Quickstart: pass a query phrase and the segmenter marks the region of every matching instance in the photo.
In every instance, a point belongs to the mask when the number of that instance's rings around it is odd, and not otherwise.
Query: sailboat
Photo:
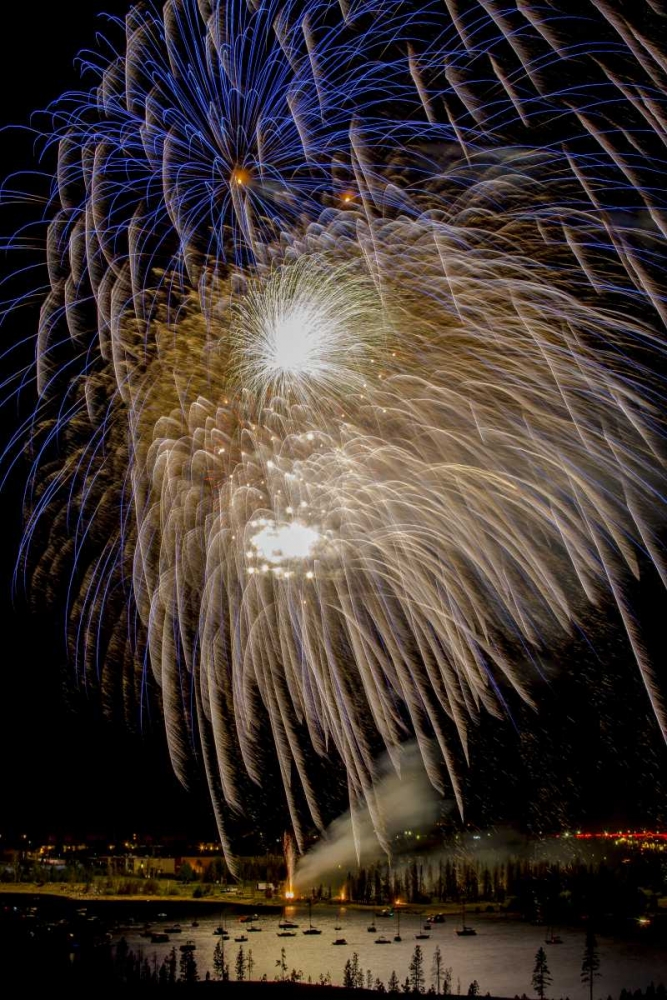
[[[475,929],[471,927],[466,925],[465,920],[465,902],[462,905],[462,924],[461,929],[456,929],[456,934],[459,936],[475,936],[477,933]]]
[[[338,934],[340,935],[333,941],[333,944],[338,946],[343,945],[347,945],[347,942],[345,938],[342,934]],[[339,908],[337,920],[337,924],[335,926],[335,931],[342,931],[342,925],[340,922],[341,919],[340,914],[340,908]]]
[[[425,932],[421,927],[421,922],[422,912],[416,914],[417,918],[417,928],[418,932],[415,936],[415,940],[425,940],[430,938],[430,934]]]
[[[311,900],[308,901],[309,913],[309,928],[303,931],[303,935],[320,935],[322,931],[312,926],[312,904]]]
[[[279,930],[278,936],[283,937],[291,937],[296,936],[296,930],[299,926],[298,924],[288,919],[286,915],[286,907],[284,907],[282,919],[278,922]]]
[[[562,944],[563,940],[560,936],[555,934],[553,927],[547,929],[547,935],[545,939],[545,943],[550,944]]]

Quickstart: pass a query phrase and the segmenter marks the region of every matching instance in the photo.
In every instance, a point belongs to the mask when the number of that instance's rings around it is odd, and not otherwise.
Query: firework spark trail
[[[388,848],[381,805],[375,800],[376,762],[384,749],[399,769],[399,748],[414,732],[432,785],[457,789],[455,741],[465,750],[468,724],[483,710],[502,714],[508,690],[530,699],[530,682],[516,664],[586,619],[587,607],[612,598],[623,619],[662,731],[663,709],[626,599],[624,581],[645,551],[664,575],[657,532],[664,489],[660,388],[649,369],[665,364],[658,330],[666,319],[661,268],[664,259],[665,57],[654,40],[663,21],[654,4],[627,15],[605,0],[588,4],[582,20],[550,2],[386,2],[168,0],[163,9],[137,6],[126,18],[124,43],[85,61],[99,83],[93,91],[67,94],[52,110],[47,143],[59,152],[47,240],[50,290],[42,309],[37,348],[38,411],[28,427],[35,467],[24,551],[43,549],[33,581],[55,595],[54,579],[70,574],[67,604],[78,671],[134,716],[144,702],[148,669],[158,680],[172,761],[184,781],[193,747],[204,764],[226,852],[231,856],[230,819],[265,773],[267,731],[274,745],[292,824],[300,846],[304,821],[325,824],[313,761],[337,755],[346,770],[351,807],[365,803],[380,840]]]
[[[135,398],[139,536],[134,587],[164,699],[172,759],[179,770],[188,751],[187,715],[180,692],[182,664],[195,676],[197,726],[215,748],[224,802],[238,808],[241,771],[260,781],[261,716],[268,718],[299,845],[303,843],[298,801],[303,794],[313,823],[323,825],[309,758],[334,748],[346,766],[351,804],[366,804],[385,849],[384,820],[374,803],[376,736],[394,759],[408,732],[415,734],[429,778],[443,792],[446,777],[459,797],[450,736],[454,730],[465,752],[469,722],[483,710],[501,715],[507,690],[531,698],[521,650],[532,648],[537,656],[611,591],[623,614],[622,581],[647,538],[658,551],[651,511],[660,498],[660,417],[648,404],[650,373],[623,360],[624,344],[652,336],[640,323],[582,302],[555,284],[535,261],[492,251],[492,237],[429,217],[372,224],[344,212],[315,228],[290,255],[247,284],[239,311],[228,306],[212,327],[202,313],[182,322],[171,360],[164,352],[160,376],[149,368]],[[381,330],[351,359],[322,350],[319,358],[328,382],[345,389],[302,397],[300,379],[276,385],[273,358],[260,370],[255,363],[266,337],[259,321],[299,324],[308,301],[307,329],[328,318],[342,297],[347,307],[340,319],[361,338],[373,315]],[[657,717],[665,725],[650,667],[639,644],[634,648]],[[594,347],[602,337],[614,364],[598,359]],[[252,391],[244,385],[245,354],[252,359]],[[183,351],[190,361],[186,377],[180,374]]]
[[[78,344],[95,334],[103,359],[112,358],[120,311],[145,311],[145,287],[153,284],[152,271],[159,267],[196,287],[202,260],[248,262],[264,256],[264,244],[317,218],[323,205],[350,198],[362,201],[366,211],[411,211],[411,190],[435,176],[455,157],[519,146],[556,152],[580,183],[579,197],[594,212],[649,213],[649,224],[639,222],[641,233],[613,218],[607,239],[641,287],[651,295],[649,229],[664,237],[665,57],[646,35],[652,13],[638,10],[636,23],[604,2],[591,4],[583,21],[549,5],[523,1],[500,12],[496,4],[426,2],[410,12],[400,3],[363,0],[347,5],[342,19],[336,3],[275,1],[260,5],[170,0],[161,12],[149,6],[133,9],[126,19],[124,53],[109,42],[109,54],[88,54],[84,68],[99,79],[92,91],[67,94],[53,107],[47,145],[58,145],[58,167],[47,250],[52,290],[44,305],[39,346],[39,378],[44,389],[58,361],[50,362],[64,323]],[[98,312],[90,316],[91,295]]]

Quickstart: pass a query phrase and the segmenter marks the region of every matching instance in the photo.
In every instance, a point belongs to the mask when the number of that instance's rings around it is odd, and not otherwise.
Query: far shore
[[[279,913],[286,907],[307,905],[307,897],[287,901],[281,896],[267,898],[263,893],[243,894],[227,893],[218,886],[213,887],[211,894],[199,897],[191,895],[198,882],[191,887],[173,883],[179,889],[177,893],[164,892],[153,894],[111,894],[90,890],[86,891],[85,885],[73,883],[0,883],[0,898],[13,896],[46,897],[56,900],[84,905],[97,905],[107,903],[142,904],[159,904],[218,909],[222,906],[236,908],[241,911],[248,910]],[[387,905],[349,902],[334,898],[311,903],[314,909],[344,907],[354,910],[379,913]],[[461,913],[461,905],[453,902],[443,903],[402,904],[401,909],[422,910],[432,913],[441,912],[448,916]],[[486,903],[480,903],[478,916],[485,915]],[[494,905],[495,914],[502,912],[498,906]],[[473,913],[477,904],[473,904],[468,910]]]

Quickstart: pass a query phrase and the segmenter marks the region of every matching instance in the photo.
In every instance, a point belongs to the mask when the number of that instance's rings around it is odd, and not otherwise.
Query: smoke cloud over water
[[[366,807],[346,812],[332,823],[321,840],[298,861],[295,874],[295,883],[299,890],[306,891],[325,877],[337,875],[383,854],[394,838],[408,830],[426,832],[442,810],[443,800],[428,780],[417,744],[412,741],[401,748],[398,770],[394,769],[387,757],[384,762],[382,775],[374,789],[373,800],[375,817]],[[383,826],[385,848],[381,845],[376,832],[379,823]]]

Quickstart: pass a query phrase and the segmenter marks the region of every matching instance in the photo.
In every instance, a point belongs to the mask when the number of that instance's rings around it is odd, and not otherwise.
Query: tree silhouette
[[[242,944],[238,950],[235,963],[235,972],[237,981],[242,981],[245,979],[246,965],[243,947]]]
[[[280,970],[280,974],[278,978],[283,982],[286,978],[287,970],[286,951],[284,947],[281,950],[281,956],[279,960],[276,960],[276,965]]]
[[[581,970],[581,980],[584,985],[588,985],[589,989],[589,999],[593,1000],[593,991],[594,979],[602,975],[599,971],[600,963],[597,947],[597,942],[594,933],[590,927],[586,933],[584,952]]]
[[[168,979],[169,984],[172,985],[177,982],[176,970],[177,972],[177,960],[176,951],[173,946],[167,957]]]
[[[351,958],[347,960],[344,969],[343,982],[343,986],[350,989],[363,988],[364,984],[364,976],[363,971],[359,965],[358,953],[354,952]]]
[[[214,971],[218,979],[223,980],[228,980],[229,976],[229,969],[225,960],[224,943],[219,939],[215,947],[213,955],[213,965]]]
[[[199,978],[198,973],[196,960],[191,949],[189,947],[181,953],[180,964],[180,981],[189,984],[197,982]]]
[[[535,956],[535,964],[532,979],[532,984],[540,1000],[544,1000],[546,989],[552,982],[552,978],[547,963],[547,957],[543,947],[540,947]]]
[[[436,946],[433,956],[432,965],[432,978],[435,988],[436,993],[440,995],[441,987],[441,983],[443,976],[443,961],[441,951],[439,946]]]
[[[425,975],[423,970],[424,962],[423,953],[421,948],[418,944],[414,950],[412,958],[409,967],[409,979],[412,992],[416,993],[420,993],[424,992]]]

